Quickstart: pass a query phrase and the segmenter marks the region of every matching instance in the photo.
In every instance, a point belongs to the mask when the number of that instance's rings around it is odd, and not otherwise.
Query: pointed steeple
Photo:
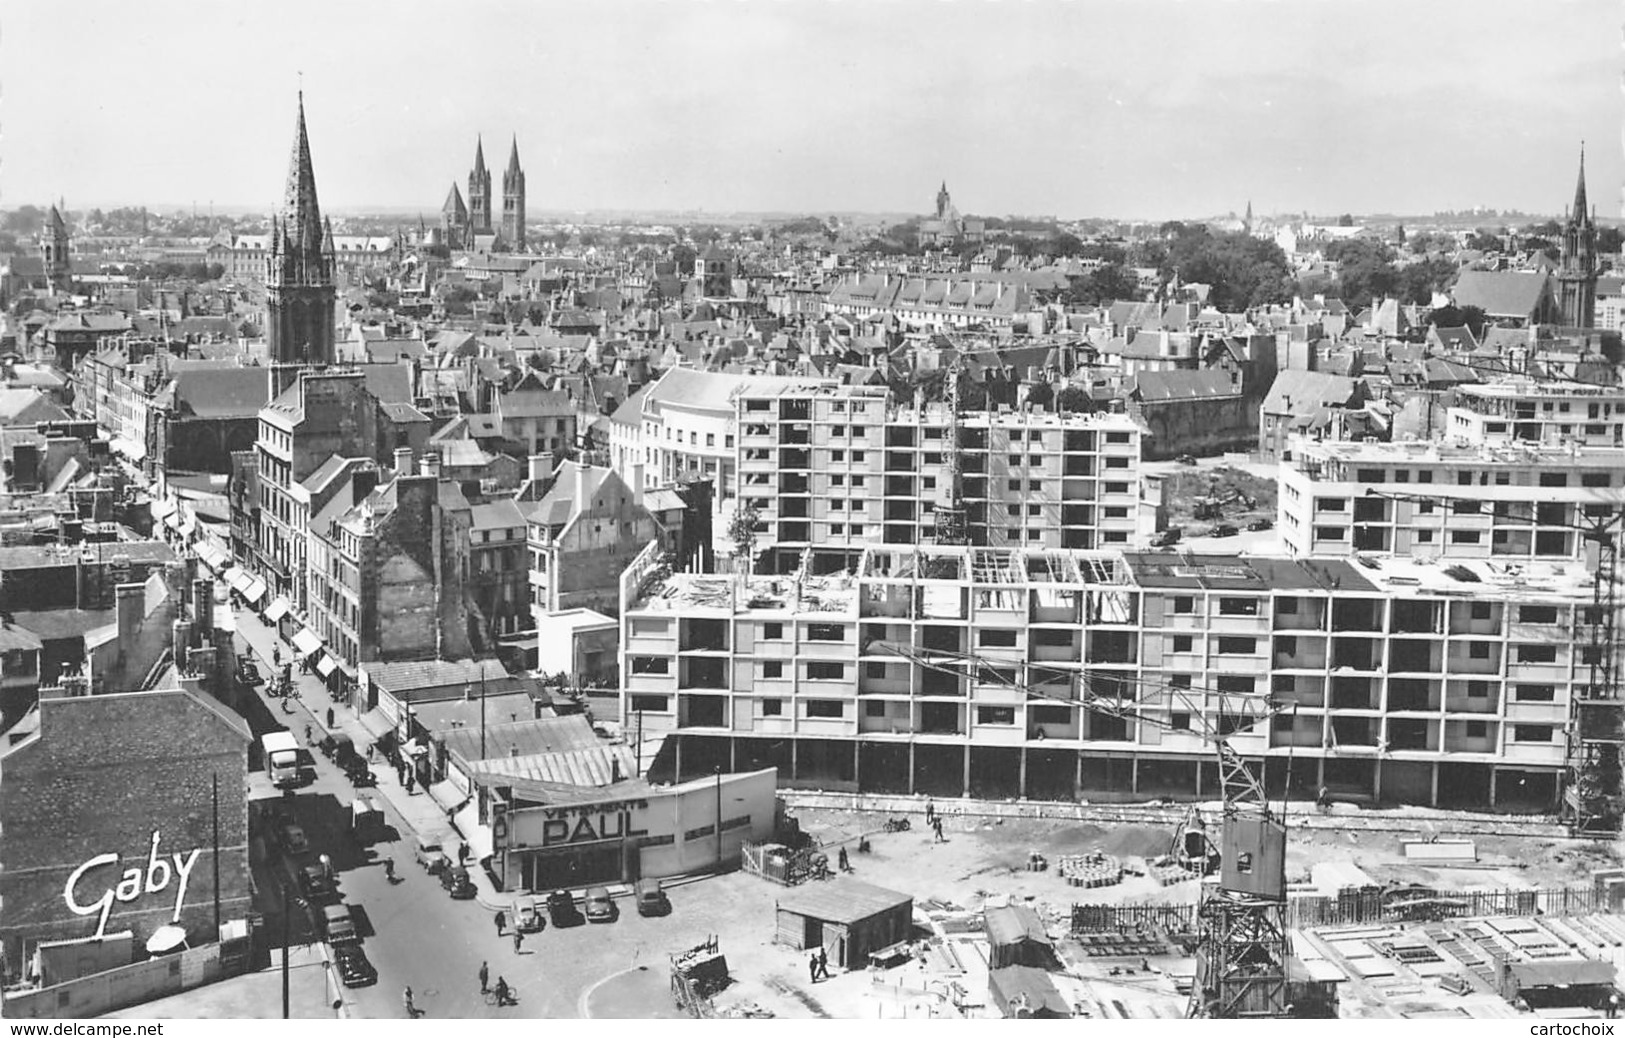
[[[467,220],[467,210],[458,186],[454,181],[442,209],[442,214],[454,217],[459,223]]]
[[[474,167],[474,172],[476,175],[483,174],[486,170],[485,161],[483,155],[483,141],[482,136],[477,136],[477,146]]]
[[[285,192],[283,219],[288,245],[291,250],[318,249],[322,243],[322,222],[309,147],[302,95],[300,90],[295,137]]]
[[[1572,218],[1578,221],[1585,221],[1589,216],[1589,206],[1587,200],[1584,163],[1585,159],[1584,150],[1584,144],[1582,140],[1580,148],[1579,170],[1572,211]]]
[[[513,139],[507,169],[507,176],[510,177],[520,172],[520,168],[519,159],[517,151],[517,138],[515,133]]]
[[[66,224],[57,205],[52,205],[49,214],[49,225],[50,229],[53,234],[61,233],[66,234]]]

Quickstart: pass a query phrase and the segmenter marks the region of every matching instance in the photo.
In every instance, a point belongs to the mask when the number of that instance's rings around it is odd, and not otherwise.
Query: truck
[[[274,786],[278,788],[291,788],[297,786],[300,779],[299,746],[292,732],[284,730],[263,735],[261,740],[266,770]]]

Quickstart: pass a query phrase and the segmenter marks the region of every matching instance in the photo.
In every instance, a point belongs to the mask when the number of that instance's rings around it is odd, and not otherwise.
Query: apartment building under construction
[[[1594,591],[1588,569],[1577,565],[1468,559],[1446,565],[1407,558],[1355,561],[872,544],[849,572],[756,577],[664,574],[649,553],[622,576],[623,715],[642,740],[664,737],[654,770],[680,776],[776,765],[782,785],[818,788],[1042,799],[1216,796],[1220,786],[1204,729],[1232,730],[1224,695],[1268,692],[1282,707],[1268,721],[1230,735],[1231,746],[1262,765],[1269,790],[1310,797],[1321,787],[1341,796],[1444,806],[1552,809],[1562,796],[1572,710],[1592,697],[1582,644]],[[1091,695],[1129,704],[1129,719],[1088,707]]]

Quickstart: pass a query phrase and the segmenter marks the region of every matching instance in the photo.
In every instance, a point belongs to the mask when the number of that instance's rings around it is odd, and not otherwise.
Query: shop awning
[[[229,561],[224,551],[212,544],[200,544],[197,550],[198,556],[204,563],[217,572]]]
[[[140,461],[144,460],[146,453],[144,444],[128,438],[116,437],[110,443],[112,449],[133,461]]]
[[[263,615],[268,622],[276,623],[290,612],[291,606],[288,600],[282,596],[276,596],[266,608]]]
[[[250,605],[257,604],[264,596],[268,589],[266,583],[258,577],[251,577],[247,587],[241,592]]]
[[[308,628],[302,628],[293,636],[293,645],[301,658],[322,650],[322,643],[314,631]]]
[[[164,525],[173,530],[179,530],[182,524],[182,520],[178,513],[171,511],[162,520]]]
[[[196,522],[191,518],[187,518],[182,521],[178,531],[185,537],[189,537],[196,531]]]
[[[253,579],[249,574],[238,567],[233,566],[226,571],[224,578],[234,591],[243,594]]]
[[[151,514],[155,520],[166,520],[175,514],[176,509],[173,503],[163,498],[157,498],[150,502]]]
[[[335,670],[337,665],[333,657],[323,654],[318,660],[315,666],[315,670],[321,677],[326,678],[330,676]]]

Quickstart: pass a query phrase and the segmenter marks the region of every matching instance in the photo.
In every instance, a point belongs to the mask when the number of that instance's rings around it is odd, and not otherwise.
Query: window
[[[662,713],[668,711],[669,696],[660,695],[632,695],[631,700],[631,708],[634,713],[645,712]]]
[[[1556,661],[1557,655],[1557,646],[1548,644],[1542,645],[1524,644],[1517,647],[1517,662],[1522,663],[1552,663]]]
[[[1019,454],[1012,454],[1008,456],[1008,465],[1011,467],[1019,467],[1023,462],[1023,456]]]
[[[1340,512],[1347,510],[1347,499],[1335,498],[1328,498],[1321,501],[1321,508],[1326,511]]]
[[[1381,483],[1385,481],[1383,471],[1379,469],[1361,468],[1356,471],[1356,481],[1362,483]]]
[[[1470,531],[1456,530],[1451,532],[1450,539],[1452,544],[1478,544],[1481,540],[1481,535],[1480,531]]]
[[[1019,479],[1011,479],[1007,481],[1007,489],[1014,492],[1019,492],[1022,488],[1022,481]]]
[[[844,678],[844,664],[836,662],[815,661],[807,663],[807,678],[813,680],[840,680]]]
[[[773,661],[764,661],[762,665],[762,677],[765,679],[778,679],[783,677],[783,662],[775,660]]]
[[[1259,600],[1255,598],[1229,597],[1221,597],[1219,601],[1219,611],[1220,615],[1241,616],[1256,616],[1259,612]]]
[[[837,700],[808,700],[806,704],[806,717],[811,718],[844,718],[844,702]]]
[[[978,632],[978,645],[993,647],[1015,647],[1018,639],[1018,631],[1011,629],[983,629]]]
[[[774,698],[761,700],[761,712],[762,716],[782,716],[783,710],[783,703],[782,699]]]
[[[1467,738],[1472,739],[1482,739],[1487,737],[1488,733],[1488,726],[1487,722],[1481,721],[1468,721],[1465,725],[1465,733]]]
[[[1125,469],[1129,467],[1129,459],[1126,457],[1109,457],[1105,459],[1105,467],[1109,469]]]
[[[1475,641],[1468,644],[1468,652],[1469,658],[1476,659],[1488,659],[1490,654],[1489,651],[1489,644],[1485,642]]]
[[[705,445],[708,447],[715,447],[715,433],[707,433]]]
[[[855,463],[864,463],[866,460],[866,452],[861,450],[852,451],[852,461]]]
[[[1191,714],[1187,712],[1173,712],[1170,717],[1170,728],[1177,731],[1189,731],[1191,726]]]
[[[1276,607],[1276,611],[1277,615],[1295,615],[1298,613],[1299,601],[1294,598],[1283,598],[1277,600]]]
[[[886,678],[886,664],[879,662],[869,662],[865,664],[865,676],[871,679],[881,680]]]
[[[1314,536],[1317,540],[1330,541],[1344,541],[1347,536],[1347,528],[1334,526],[1315,526],[1314,531]]]
[[[1487,699],[1490,695],[1490,683],[1486,681],[1475,680],[1468,683],[1468,697],[1474,699]]]
[[[844,625],[838,624],[824,624],[816,623],[808,626],[808,639],[814,641],[844,641]]]
[[[1422,483],[1433,483],[1433,472],[1430,470],[1419,470],[1417,476],[1417,482]]]
[[[763,640],[783,640],[783,624],[780,622],[769,622],[764,624],[763,623],[761,636]]]
[[[1434,531],[1430,530],[1421,530],[1416,532],[1416,539],[1418,543],[1432,543],[1434,539]]]
[[[1491,619],[1491,604],[1486,602],[1473,602],[1470,606],[1470,616],[1472,620],[1487,620]]]
[[[1187,653],[1192,651],[1193,647],[1193,637],[1190,635],[1175,635],[1173,639],[1171,651],[1175,653]]]
[[[1587,473],[1581,475],[1581,484],[1583,487],[1604,488],[1609,486],[1609,475],[1606,473]]]
[[[1548,684],[1519,684],[1515,686],[1515,702],[1555,702],[1555,686]]]
[[[1253,676],[1241,676],[1221,675],[1216,678],[1215,688],[1221,693],[1230,694],[1248,695],[1253,693],[1256,687]]]
[[[882,700],[869,700],[864,703],[864,713],[866,717],[874,718],[886,716],[886,703]]]
[[[1251,654],[1256,651],[1256,639],[1243,637],[1219,637],[1218,642],[1218,653],[1228,655],[1240,655]]]
[[[1535,624],[1553,624],[1557,622],[1558,615],[1557,608],[1553,606],[1524,605],[1520,607],[1519,618],[1521,622]]]
[[[977,710],[977,723],[983,725],[1013,725],[1015,721],[1015,711],[1013,707],[979,706]]]
[[[1174,598],[1173,605],[1173,612],[1176,614],[1191,614],[1194,610],[1194,599],[1190,596],[1180,596]]]
[[[1277,653],[1289,657],[1296,656],[1297,652],[1296,637],[1292,636],[1278,637],[1275,640],[1275,648]]]
[[[1169,676],[1169,687],[1179,689],[1189,689],[1192,685],[1192,675],[1185,673],[1177,673]]]
[[[1548,725],[1518,724],[1513,726],[1513,741],[1523,743],[1548,743],[1552,741],[1553,726]]]
[[[670,658],[666,657],[644,656],[632,656],[631,661],[633,674],[665,674],[669,673]]]

